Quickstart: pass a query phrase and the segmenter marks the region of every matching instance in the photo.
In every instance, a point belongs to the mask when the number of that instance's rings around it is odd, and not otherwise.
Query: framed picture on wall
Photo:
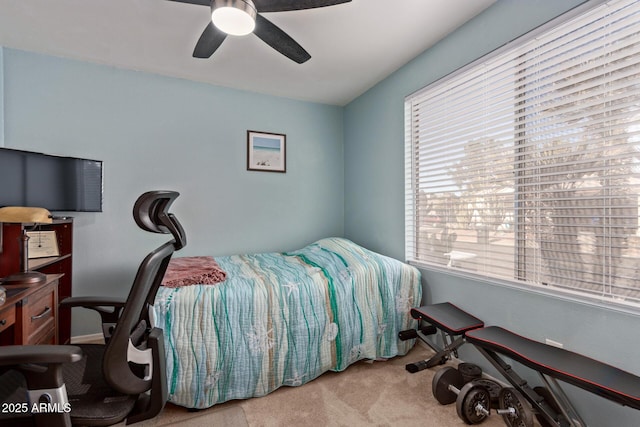
[[[247,170],[286,173],[286,135],[282,134],[247,130]]]

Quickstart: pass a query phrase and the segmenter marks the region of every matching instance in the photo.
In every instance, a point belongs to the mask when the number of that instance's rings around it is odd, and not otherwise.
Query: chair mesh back
[[[159,247],[147,255],[139,266],[133,285],[128,296],[126,304],[105,350],[103,364],[103,372],[106,380],[114,389],[127,394],[135,394],[145,392],[150,388],[151,380],[142,378],[131,370],[128,360],[129,342],[132,334],[140,326],[141,322],[148,322],[148,305],[152,304],[165,273],[172,254],[186,245],[186,238],[182,227],[176,217],[168,212],[173,201],[178,197],[180,193],[169,191],[154,191],[145,193],[139,197],[134,206],[134,218],[139,227],[146,231],[157,233],[171,234],[174,239]],[[134,339],[134,344],[138,344],[139,339]]]

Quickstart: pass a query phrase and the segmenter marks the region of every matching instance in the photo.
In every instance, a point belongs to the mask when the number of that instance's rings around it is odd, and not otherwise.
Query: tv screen
[[[95,160],[56,156],[39,153],[4,148],[0,148],[0,206],[25,206],[42,207],[52,211],[102,212],[102,196],[103,178],[102,161]]]

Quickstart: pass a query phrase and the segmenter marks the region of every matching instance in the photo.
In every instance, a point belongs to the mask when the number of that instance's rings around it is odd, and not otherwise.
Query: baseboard
[[[70,342],[72,344],[100,344],[104,343],[103,333],[97,333],[95,334],[84,335],[71,337]]]

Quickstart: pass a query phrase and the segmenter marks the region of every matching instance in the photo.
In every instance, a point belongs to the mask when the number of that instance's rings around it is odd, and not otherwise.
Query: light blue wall
[[[181,193],[173,208],[188,234],[188,245],[179,255],[218,255],[296,249],[323,237],[343,235],[343,108],[295,101],[132,71],[128,71],[4,48],[5,143],[6,147],[104,160],[104,213],[75,213],[74,295],[126,295],[138,264],[146,253],[167,238],[138,230],[130,212],[137,196],[150,189],[173,189]],[[246,133],[248,129],[287,134],[287,169],[286,174],[246,171]],[[73,335],[97,332],[97,325],[89,325],[79,310],[74,312]]]
[[[401,259],[404,253],[404,97],[579,4],[582,0],[499,0],[495,5],[357,99],[345,108],[345,236],[373,250]],[[484,320],[487,324],[501,325],[531,338],[542,340],[550,338],[563,343],[566,347],[640,375],[640,343],[637,338],[640,325],[640,317],[516,289],[499,286],[422,269],[425,303],[452,301]],[[640,415],[638,411],[622,407],[583,391],[569,387],[569,391],[576,400],[577,407],[590,426],[637,426]],[[487,361],[469,345],[461,350],[461,358],[481,364],[486,370],[491,370]]]
[[[0,147],[4,147],[4,77],[3,79],[4,71],[3,62],[4,52],[4,48],[0,46]]]

